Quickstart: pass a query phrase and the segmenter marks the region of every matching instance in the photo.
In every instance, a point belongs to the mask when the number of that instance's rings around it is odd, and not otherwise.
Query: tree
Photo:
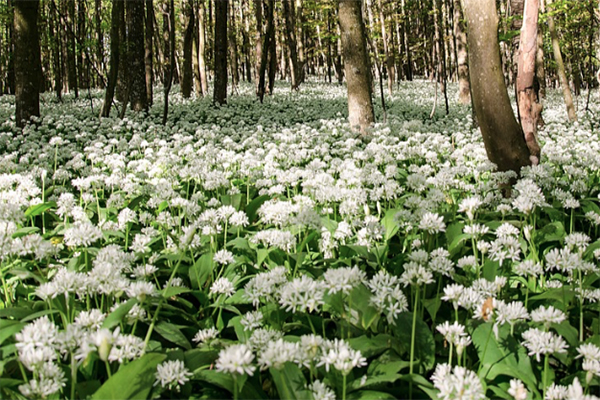
[[[185,26],[183,48],[183,63],[182,70],[181,93],[184,98],[189,98],[191,95],[193,80],[192,57],[193,41],[195,30],[195,13],[193,4],[193,0],[187,0],[184,6]]]
[[[467,38],[464,26],[463,17],[460,2],[460,0],[454,0],[454,33],[456,40],[456,47],[457,69],[459,85],[459,102],[462,104],[470,104],[471,100],[468,63],[467,44]]]
[[[533,164],[538,165],[540,157],[540,147],[537,141],[537,130],[538,118],[541,112],[541,107],[536,101],[536,95],[534,86],[536,66],[538,17],[539,13],[539,0],[526,0],[523,13],[523,22],[521,30],[519,47],[517,81],[516,80],[517,92],[517,100],[521,125],[523,129],[526,142],[530,152],[530,158]]]
[[[531,164],[529,151],[522,130],[513,113],[503,75],[500,57],[500,50],[498,40],[498,19],[495,0],[463,0],[463,10],[468,27],[469,67],[473,105],[481,130],[488,158],[497,165],[500,171],[514,171],[518,174],[523,166]]]
[[[302,66],[299,64],[297,48],[295,14],[295,5],[292,0],[282,0],[285,20],[285,26],[286,42],[288,49],[290,58],[291,86],[292,90],[297,90],[303,78],[302,75]]]
[[[148,111],[148,102],[146,86],[145,59],[144,17],[144,1],[126,1],[127,36],[128,74],[129,79],[128,86],[129,98],[132,110],[137,111]]]
[[[145,75],[146,83],[147,101],[148,105],[152,105],[153,101],[153,84],[154,80],[153,67],[153,44],[154,22],[154,9],[153,0],[146,0],[145,39]]]
[[[215,41],[214,52],[214,85],[213,102],[222,105],[226,103],[228,78],[227,71],[227,53],[228,47],[227,28],[228,16],[229,0],[217,0],[215,3],[215,20],[214,37]]]
[[[17,126],[22,127],[29,121],[31,117],[40,115],[39,100],[39,81],[41,73],[40,50],[37,22],[39,4],[39,0],[14,0],[14,52],[15,96],[15,117]]]
[[[567,78],[564,63],[561,52],[558,36],[555,25],[553,16],[549,13],[547,17],[548,27],[550,33],[554,58],[557,65],[557,71],[559,78],[567,111],[569,121],[573,122],[577,120],[577,117],[571,91],[569,86],[569,82]],[[551,4],[551,0],[548,0],[548,4]]]
[[[349,121],[352,128],[360,130],[363,135],[367,130],[374,122],[374,114],[372,100],[371,72],[366,45],[365,31],[362,18],[362,2],[353,0],[338,0],[339,25],[340,25],[342,48],[347,84]]]
[[[101,117],[109,117],[118,77],[118,71],[120,63],[120,37],[119,33],[120,27],[120,16],[123,12],[124,6],[123,0],[113,0],[111,12],[111,26],[110,33],[111,37],[110,44],[110,60],[108,82],[105,92],[104,102],[101,113]]]

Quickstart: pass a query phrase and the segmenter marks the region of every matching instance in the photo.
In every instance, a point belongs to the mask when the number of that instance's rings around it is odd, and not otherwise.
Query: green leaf
[[[233,394],[233,379],[232,375],[216,371],[217,370],[197,370],[194,374],[194,379],[201,380],[226,390]],[[238,376],[238,387],[241,387],[240,399],[263,399],[267,398],[266,394],[261,390],[258,381],[256,382],[249,380],[247,375]]]
[[[445,233],[448,245],[448,251],[452,254],[456,254],[461,249],[462,243],[470,237],[469,235],[463,233],[464,226],[464,222],[457,222],[448,226]]]
[[[4,320],[1,328],[0,329],[0,345],[7,339],[17,333],[21,331],[26,324],[17,321],[9,320]]]
[[[382,220],[382,224],[386,231],[385,236],[385,240],[388,241],[398,232],[399,226],[396,220],[395,216],[398,211],[396,208],[387,210],[383,219]]]
[[[168,299],[174,296],[176,296],[180,294],[185,293],[191,292],[191,289],[183,287],[174,286],[170,286],[172,287],[165,288],[162,292],[163,297]]]
[[[128,364],[123,366],[96,391],[92,397],[92,400],[125,399],[138,399],[143,400],[147,398],[152,388],[155,381],[155,374],[157,365],[167,358],[165,354],[149,353],[136,360]]]
[[[271,198],[269,195],[263,195],[256,198],[249,203],[246,207],[245,211],[247,215],[248,219],[250,223],[253,223],[256,218],[257,212],[257,211],[262,204]]]
[[[119,324],[137,302],[137,299],[133,298],[122,304],[116,309],[108,315],[104,321],[103,320],[102,328],[106,328],[109,329]]]
[[[554,221],[545,225],[540,229],[536,230],[534,239],[537,243],[539,245],[550,242],[558,241],[562,241],[566,235],[565,229],[561,221]]]
[[[184,353],[185,365],[193,372],[200,368],[205,368],[211,365],[218,357],[218,351],[212,349],[202,348],[195,349],[189,350]]]
[[[46,202],[44,203],[39,204],[32,206],[30,206],[25,212],[25,216],[29,218],[30,217],[34,217],[43,214],[43,213],[51,208],[56,207],[56,203],[54,202]]]
[[[12,235],[13,239],[22,237],[35,233],[37,233],[41,230],[37,227],[22,227],[14,232]]]
[[[435,343],[432,332],[422,319],[417,318],[415,328],[415,358],[419,359],[425,370],[429,370],[433,368],[435,361]],[[402,312],[396,320],[396,324],[392,326],[394,336],[398,339],[402,352],[410,353],[411,336],[413,312]]]
[[[380,312],[376,308],[372,306],[368,300],[372,295],[370,290],[361,284],[352,290],[349,297],[351,302],[351,308],[359,312],[359,320],[363,329],[367,330],[374,323],[380,318]]]
[[[396,400],[396,397],[390,394],[385,392],[366,390],[361,390],[350,393],[348,397],[349,400]]]
[[[59,310],[43,310],[41,311],[35,312],[21,319],[21,322],[28,322],[43,316],[52,314],[59,313]]]
[[[194,264],[189,270],[189,278],[193,288],[201,289],[204,285],[212,273],[214,266],[213,258],[214,256],[212,252],[202,255]]]
[[[186,350],[190,350],[191,346],[189,342],[185,336],[180,330],[178,326],[167,322],[159,322],[155,327],[156,332],[160,334],[164,338],[171,342],[176,344],[181,347],[185,348]]]
[[[361,352],[364,357],[369,358],[380,354],[391,348],[394,338],[387,334],[380,334],[370,338],[365,335],[349,339],[348,338],[348,342],[352,348]]]
[[[305,390],[306,380],[300,368],[295,364],[288,362],[280,369],[272,367],[268,369],[277,389],[280,399],[290,399],[294,400],[305,399],[309,397],[309,393]]]

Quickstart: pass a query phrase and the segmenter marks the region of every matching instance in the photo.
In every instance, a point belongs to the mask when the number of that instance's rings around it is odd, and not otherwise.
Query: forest
[[[431,399],[586,400],[600,397],[600,0],[1,0],[0,5],[0,399],[292,399],[337,400]]]

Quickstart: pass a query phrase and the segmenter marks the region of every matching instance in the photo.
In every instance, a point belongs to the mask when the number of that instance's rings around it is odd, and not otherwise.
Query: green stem
[[[346,382],[347,378],[346,374],[343,374],[343,378],[342,395],[342,400],[346,400]]]
[[[415,298],[413,310],[413,316],[411,336],[410,360],[409,373],[412,376],[414,369],[414,359],[415,347],[416,325],[416,321],[417,311],[419,299],[419,291],[420,287],[416,286],[415,294]],[[409,397],[412,398],[412,388],[413,390],[412,379],[409,385]]]
[[[549,358],[549,354],[545,354],[544,359],[544,363],[543,382],[543,394],[542,398],[545,399],[546,397],[546,392],[548,385],[548,381],[547,383],[548,378]]]
[[[70,398],[73,400],[76,399],[75,395],[76,391],[77,379],[77,372],[76,361],[73,353],[71,353],[71,390],[70,394],[71,394]]]

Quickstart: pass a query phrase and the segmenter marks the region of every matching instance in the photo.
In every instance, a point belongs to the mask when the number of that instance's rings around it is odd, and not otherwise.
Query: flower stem
[[[543,399],[547,398],[546,397],[546,392],[548,384],[547,379],[548,381],[548,377],[549,359],[549,354],[545,354],[544,359],[544,363],[543,382]]]
[[[414,357],[415,347],[416,325],[416,320],[417,312],[419,297],[419,286],[416,286],[414,306],[413,309],[413,316],[411,336],[410,362],[409,370],[409,374],[412,375],[414,370]],[[412,398],[412,379],[409,385],[409,397]]]

